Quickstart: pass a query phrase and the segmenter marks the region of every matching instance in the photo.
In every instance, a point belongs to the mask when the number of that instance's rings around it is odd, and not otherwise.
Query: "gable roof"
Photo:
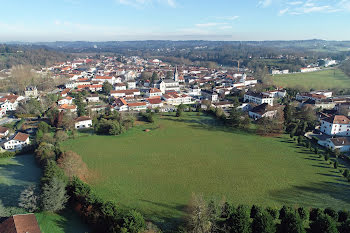
[[[335,115],[324,119],[324,121],[334,124],[349,124],[350,122],[349,118],[345,117],[347,116],[341,115]]]
[[[9,129],[5,127],[1,126],[0,127],[0,134],[6,133]]]
[[[257,106],[253,108],[250,112],[256,113],[257,114],[262,115],[269,111],[270,109],[268,104],[267,103],[263,103],[263,104]]]
[[[87,116],[83,116],[76,118],[75,121],[78,122],[84,121],[91,120],[91,118]]]
[[[18,132],[13,139],[13,140],[22,141],[24,142],[25,141],[29,138],[29,135],[24,133]]]
[[[41,233],[38,223],[34,214],[24,214],[22,215],[15,215],[10,217],[0,224],[0,232],[3,233]]]
[[[334,145],[335,146],[346,146],[350,145],[350,138],[348,137],[340,137],[338,138],[333,138],[329,139]]]

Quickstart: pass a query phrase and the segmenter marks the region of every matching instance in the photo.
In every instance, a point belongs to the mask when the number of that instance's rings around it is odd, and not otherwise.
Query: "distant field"
[[[340,209],[346,208],[350,210],[350,184],[328,164],[309,152],[299,148],[286,137],[272,138],[258,136],[241,132],[223,131],[221,126],[215,126],[215,120],[207,116],[197,116],[193,114],[187,115],[182,119],[171,116],[165,116],[153,125],[145,125],[137,126],[122,136],[87,136],[64,142],[64,148],[75,151],[81,155],[95,177],[90,182],[98,195],[106,199],[118,201],[121,207],[135,208],[141,211],[148,218],[162,226],[171,226],[183,216],[185,207],[189,202],[192,193],[203,193],[206,198],[226,199],[238,204],[254,204],[279,207],[284,204],[295,205],[325,207],[330,206]],[[152,132],[143,132],[148,127]]]
[[[0,159],[0,200],[5,207],[16,207],[17,205],[20,194],[28,185],[39,184],[42,173],[41,169],[37,166],[33,155],[22,155],[12,158]],[[78,215],[69,210],[59,214],[38,213],[36,215],[40,228],[43,233],[83,233],[88,232],[86,225],[82,223],[82,222]]]
[[[301,73],[294,74],[278,75],[272,76],[273,83],[278,86],[295,88],[296,87],[302,87],[308,90],[311,89],[320,89],[343,88],[350,88],[350,78],[339,69],[328,69],[330,70],[317,71],[319,72]]]

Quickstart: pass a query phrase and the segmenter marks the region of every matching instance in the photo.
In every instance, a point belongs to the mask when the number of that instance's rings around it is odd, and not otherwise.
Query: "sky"
[[[339,40],[350,40],[350,0],[29,0],[0,0],[1,11],[0,16],[0,41],[23,41],[30,42],[82,40],[86,41],[163,40],[224,40],[228,41],[263,40],[291,40],[314,39]]]

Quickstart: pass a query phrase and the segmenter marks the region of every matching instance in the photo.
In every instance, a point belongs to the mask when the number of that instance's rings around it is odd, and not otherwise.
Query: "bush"
[[[316,221],[322,214],[322,213],[321,209],[317,208],[312,208],[310,212],[310,216],[309,217],[310,221]]]
[[[142,215],[138,212],[134,210],[132,210],[123,218],[124,222],[122,227],[121,232],[138,233],[144,231],[146,228],[146,224],[144,219]]]
[[[1,153],[0,154],[0,158],[10,158],[15,156],[17,154],[14,152],[6,151]]]
[[[310,224],[310,229],[312,233],[338,233],[338,232],[335,220],[330,216],[328,215],[322,214],[322,215],[318,217],[315,221]]]
[[[340,210],[342,211],[338,211],[338,222],[343,222],[347,221],[350,215],[349,211],[348,211]]]
[[[326,208],[324,211],[325,214],[331,217],[336,221],[338,220],[338,215],[337,211],[333,210],[335,209],[330,208]]]

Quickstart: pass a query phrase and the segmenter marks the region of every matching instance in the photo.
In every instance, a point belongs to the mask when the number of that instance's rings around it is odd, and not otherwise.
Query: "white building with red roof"
[[[75,128],[78,129],[91,128],[92,126],[92,119],[90,117],[86,116],[82,116],[75,119]]]
[[[73,102],[73,98],[69,96],[67,96],[64,98],[59,100],[58,103],[59,105],[63,105],[66,104],[71,105]]]
[[[4,108],[0,108],[0,118],[4,117],[6,114],[6,109]]]
[[[17,134],[9,139],[3,143],[3,146],[5,150],[20,150],[26,146],[30,144],[30,142],[29,135],[24,133],[18,132]]]
[[[320,131],[325,134],[327,135],[338,136],[350,136],[350,120],[346,116],[340,115],[335,115],[321,120],[321,124]]]
[[[170,105],[174,105],[187,104],[193,104],[192,97],[184,94],[179,94],[175,92],[170,92],[163,95],[163,98],[166,103]]]
[[[148,92],[146,92],[146,96],[151,98],[154,97],[158,97],[162,96],[162,91],[160,89],[156,88],[150,88]]]

